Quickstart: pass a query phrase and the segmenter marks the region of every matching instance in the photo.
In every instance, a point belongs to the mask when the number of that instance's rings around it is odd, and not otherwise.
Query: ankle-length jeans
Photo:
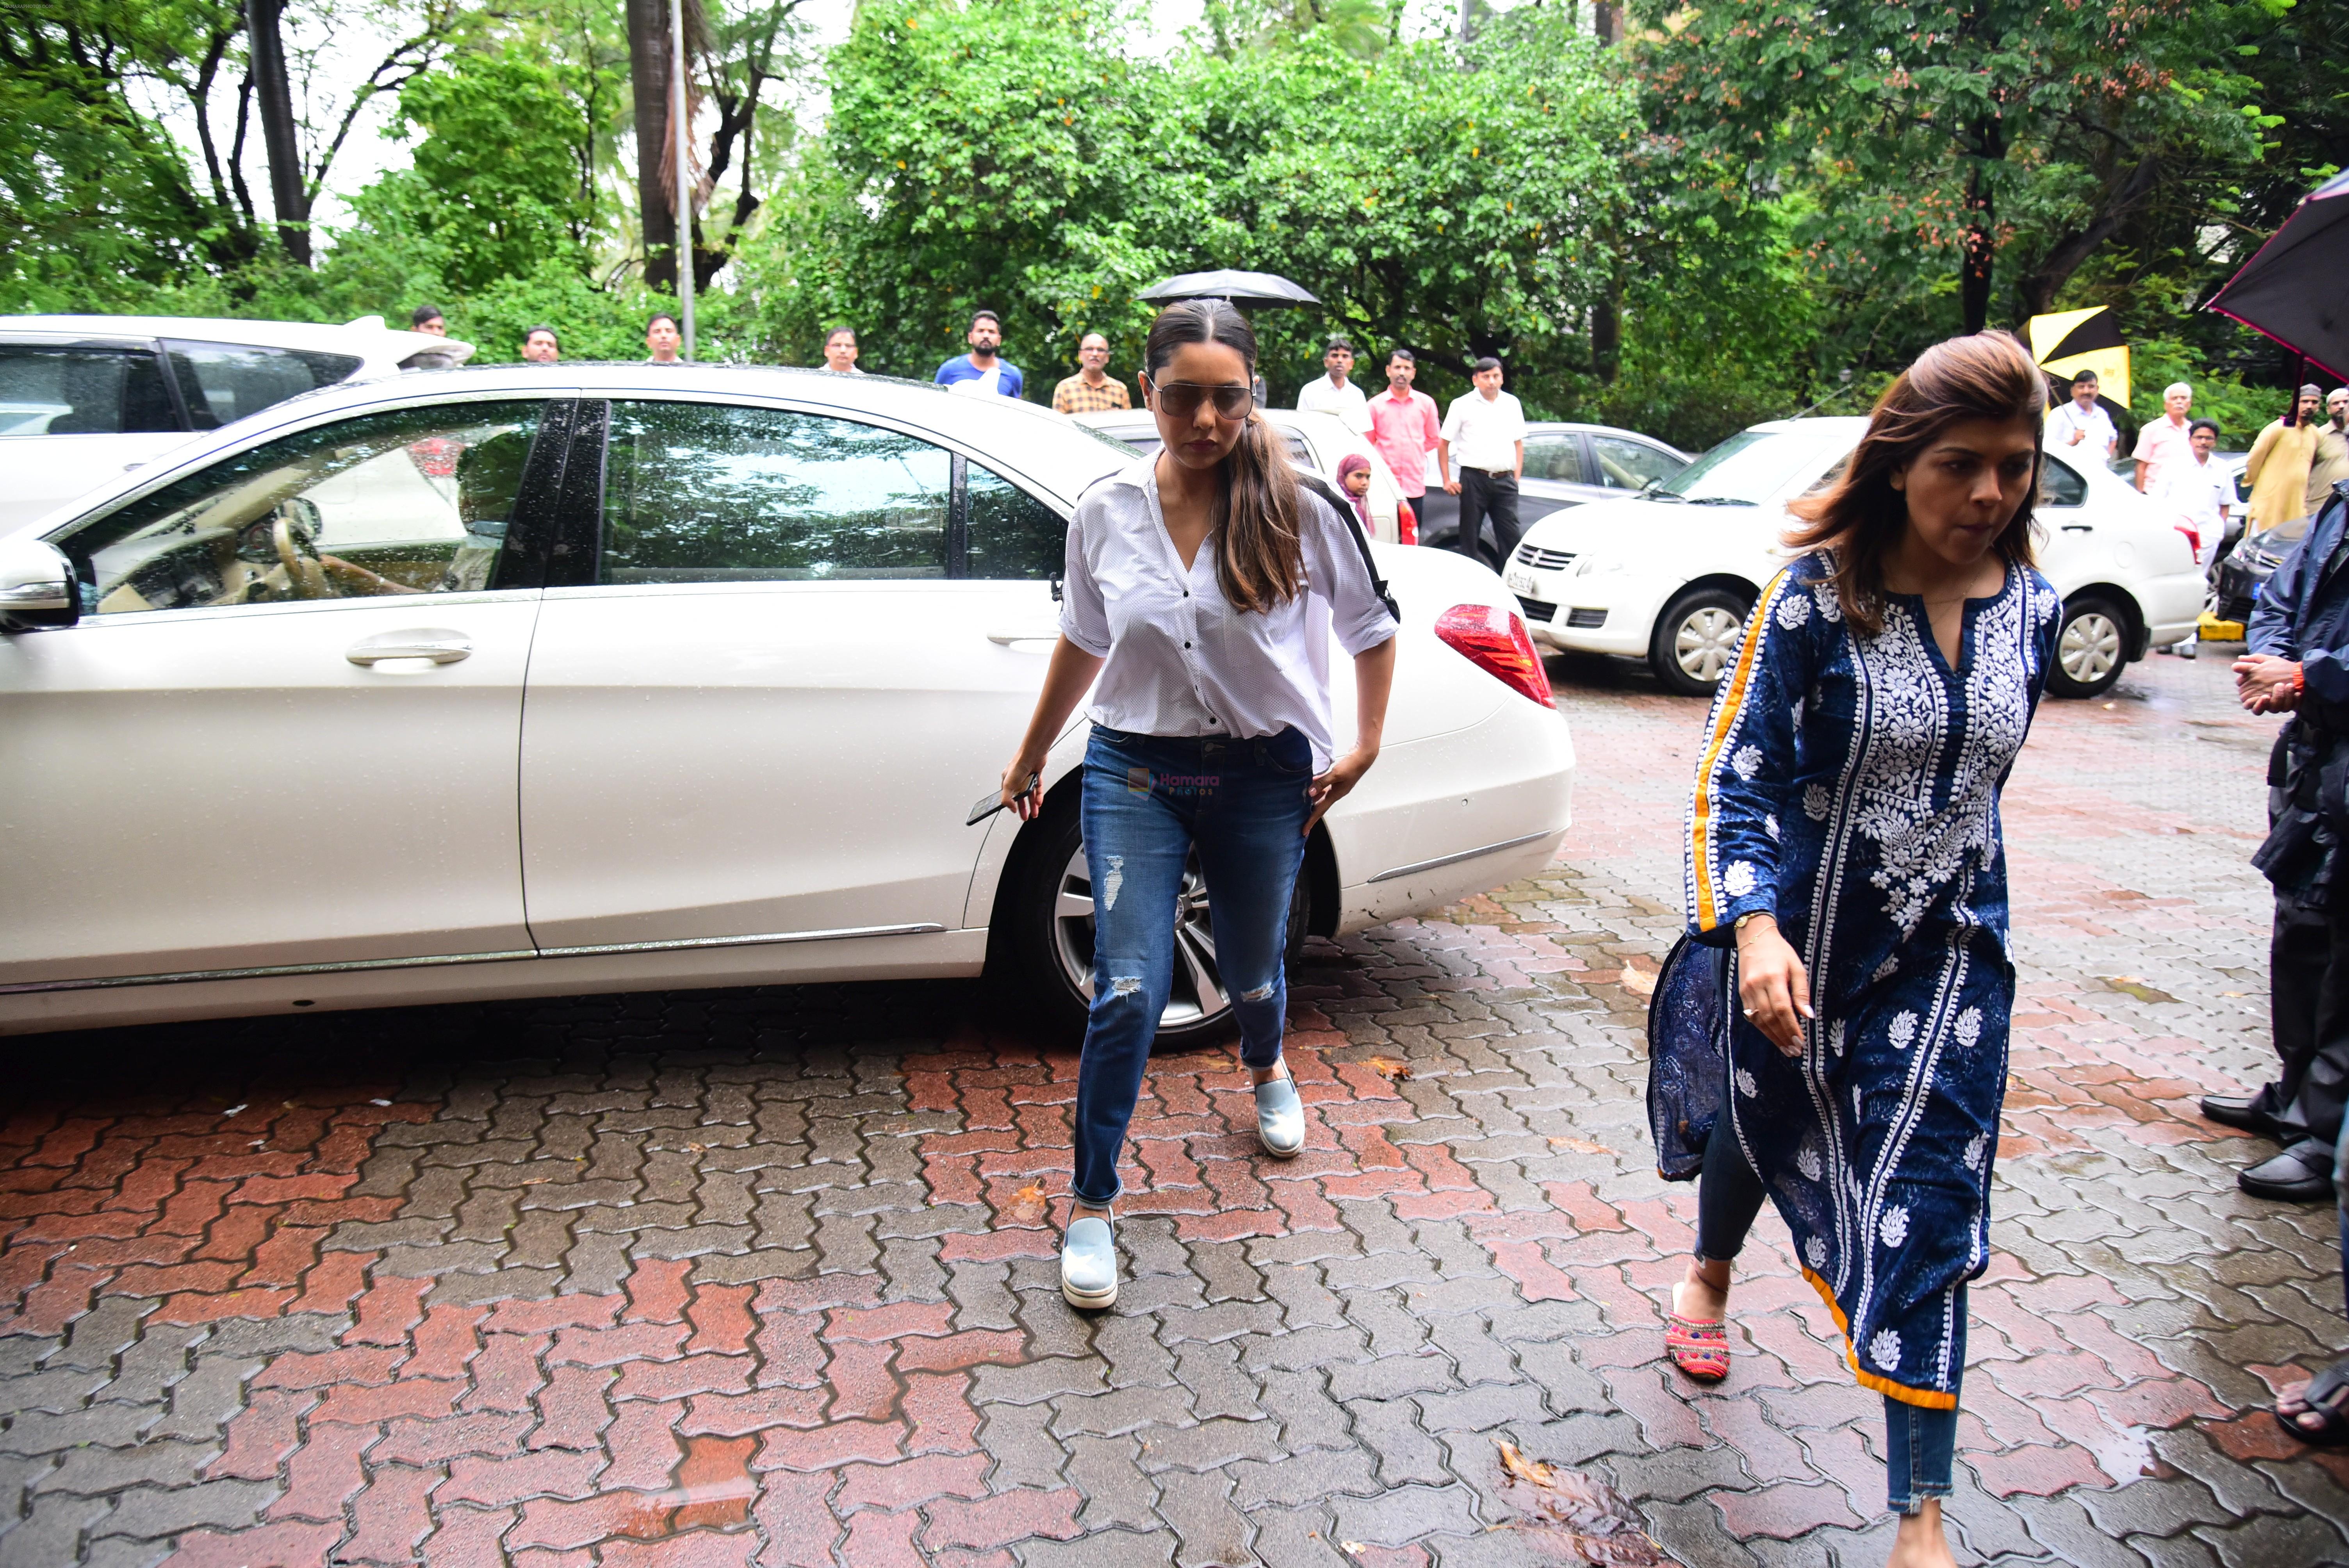
[[[1926,1500],[1951,1495],[1957,1409],[1923,1408],[1886,1396],[1888,1505],[1901,1515],[1920,1512]],[[1699,1262],[1733,1260],[1739,1253],[1766,1195],[1724,1115],[1715,1125],[1707,1144],[1701,1178],[1695,1255]],[[2349,1210],[2344,1210],[2344,1243],[2349,1246]],[[1962,1290],[1957,1310],[1963,1310]]]
[[[1261,1068],[1279,1060],[1286,1005],[1284,961],[1288,909],[1304,851],[1312,759],[1309,741],[1293,728],[1256,739],[1150,737],[1096,727],[1089,744],[1081,779],[1081,825],[1094,901],[1093,994],[1082,1050],[1075,1112],[1075,1197],[1084,1204],[1107,1205],[1121,1191],[1117,1166],[1154,1038],[1172,985],[1182,882],[1186,860],[1195,847],[1206,890],[1216,975],[1238,1021],[1244,1064]]]

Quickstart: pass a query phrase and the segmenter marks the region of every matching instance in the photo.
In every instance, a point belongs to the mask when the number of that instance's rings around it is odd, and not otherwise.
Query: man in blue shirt
[[[973,315],[967,336],[971,352],[942,363],[933,380],[952,391],[982,395],[1001,395],[1018,398],[1023,396],[1024,382],[1020,370],[997,355],[1002,339],[999,319],[991,310],[980,310]]]
[[[2234,666],[2240,699],[2251,712],[2292,714],[2270,766],[2271,833],[2253,861],[2275,885],[2277,900],[2271,954],[2271,1032],[2281,1060],[2281,1078],[2252,1097],[2207,1097],[2203,1112],[2223,1124],[2270,1136],[2283,1145],[2283,1152],[2239,1172],[2239,1185],[2253,1197],[2313,1202],[2334,1195],[2336,1152],[2349,1096],[2349,875],[2342,847],[2349,839],[2349,569],[2344,544],[2349,501],[2337,492],[2259,593],[2248,634],[2248,652]]]

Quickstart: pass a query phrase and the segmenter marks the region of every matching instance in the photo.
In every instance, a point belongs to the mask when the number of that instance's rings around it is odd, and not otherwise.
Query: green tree
[[[2144,0],[2127,6],[2047,5],[2033,0],[1725,0],[1665,17],[1665,0],[1650,0],[1654,34],[1640,49],[1658,124],[1694,150],[1747,163],[1754,187],[1796,180],[1816,201],[1816,241],[1822,254],[1910,270],[1901,249],[1955,271],[1957,325],[1978,331],[1998,313],[1993,280],[2006,274],[2014,318],[2046,310],[2085,261],[2161,203],[2193,206],[2239,181],[2260,159],[2261,116],[2223,42],[2257,7],[2189,0]]]

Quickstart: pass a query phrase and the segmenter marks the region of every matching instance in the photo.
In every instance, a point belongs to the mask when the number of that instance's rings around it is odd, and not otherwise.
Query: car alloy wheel
[[[1160,1031],[1189,1034],[1216,1027],[1230,1012],[1230,1003],[1220,980],[1205,881],[1195,851],[1187,857],[1179,892],[1174,938],[1175,960],[1168,1001],[1161,1017]],[[1090,1004],[1093,995],[1094,898],[1088,862],[1081,839],[1055,882],[1052,912],[1052,951],[1066,984]]]
[[[2088,598],[2066,605],[2056,642],[2054,667],[2048,672],[2048,686],[2060,696],[2090,698],[2103,694],[2117,683],[2127,663],[2127,625],[2120,609],[2101,598]]]
[[[1683,618],[1674,633],[1675,661],[1691,678],[1709,686],[1716,684],[1724,669],[1734,657],[1742,620],[1719,606],[1702,606]]]
[[[1747,606],[1743,599],[1724,587],[1704,587],[1685,593],[1670,603],[1656,623],[1651,637],[1649,665],[1667,690],[1685,696],[1710,696],[1738,654]]]

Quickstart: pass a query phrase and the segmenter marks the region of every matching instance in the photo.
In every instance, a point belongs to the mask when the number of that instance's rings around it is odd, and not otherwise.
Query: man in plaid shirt
[[[1051,405],[1055,411],[1069,414],[1124,410],[1132,407],[1123,383],[1104,375],[1111,349],[1104,335],[1093,333],[1083,335],[1078,350],[1081,371],[1057,383]]]

